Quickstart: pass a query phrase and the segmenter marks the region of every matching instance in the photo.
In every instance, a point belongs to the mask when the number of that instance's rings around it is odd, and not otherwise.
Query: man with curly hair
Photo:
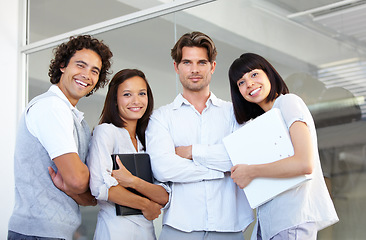
[[[112,54],[109,48],[102,42],[88,35],[75,37],[71,37],[69,41],[58,46],[55,50],[55,56],[50,65],[49,74],[52,85],[48,91],[32,99],[27,106],[19,124],[14,158],[15,180],[15,206],[9,222],[8,239],[72,239],[73,233],[81,223],[79,205],[96,205],[96,201],[90,193],[89,186],[89,172],[85,163],[90,135],[90,129],[83,118],[83,114],[75,106],[82,97],[90,95],[98,89],[105,86],[109,81],[108,77]]]

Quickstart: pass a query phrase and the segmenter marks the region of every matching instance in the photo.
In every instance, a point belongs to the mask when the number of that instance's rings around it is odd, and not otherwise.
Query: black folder
[[[113,170],[117,170],[119,169],[118,165],[116,161],[116,156],[118,155],[122,163],[130,173],[148,182],[153,183],[153,178],[150,161],[150,156],[146,153],[132,153],[130,154],[113,154],[111,155],[113,163]],[[128,207],[117,204],[115,204],[116,208],[116,213],[118,216],[137,215],[142,214],[141,210]],[[144,195],[131,188],[126,188],[130,191],[140,196],[145,197]]]

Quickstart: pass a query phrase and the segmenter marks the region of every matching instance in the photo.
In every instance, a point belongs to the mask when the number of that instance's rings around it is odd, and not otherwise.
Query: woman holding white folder
[[[257,54],[245,53],[235,60],[230,67],[229,74],[231,93],[235,116],[238,123],[242,124],[274,108],[278,108],[281,112],[288,129],[294,149],[294,155],[272,163],[252,165],[240,164],[233,166],[231,172],[231,177],[240,188],[245,188],[254,178],[289,178],[312,173],[312,179],[295,188],[285,192],[257,208],[257,221],[255,229],[252,235],[252,239],[316,239],[318,231],[338,221],[337,214],[325,184],[319,159],[315,126],[309,110],[300,97],[289,93],[287,86],[279,74],[267,60]],[[243,157],[245,157],[245,146],[243,146]]]
[[[90,145],[87,161],[90,171],[90,185],[91,191],[98,201],[100,208],[94,238],[96,240],[115,240],[119,239],[140,240],[149,240],[156,239],[152,220],[159,216],[163,207],[168,201],[168,188],[163,185],[152,184],[132,175],[122,164],[118,158],[117,162],[120,169],[112,171],[113,166],[111,154],[136,153],[144,152],[145,146],[145,132],[153,107],[153,99],[152,92],[143,72],[136,69],[124,69],[115,74],[110,83],[99,125],[95,127]],[[115,203],[125,206],[141,210],[143,215],[116,216]],[[129,187],[134,189],[147,197],[142,197],[125,189]]]

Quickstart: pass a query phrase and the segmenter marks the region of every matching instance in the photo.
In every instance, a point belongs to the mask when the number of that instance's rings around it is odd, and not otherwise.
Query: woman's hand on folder
[[[117,170],[113,170],[112,173],[112,177],[113,177],[117,180],[120,185],[126,188],[131,187],[129,188],[133,188],[134,182],[136,178],[136,177],[131,174],[125,167],[120,160],[118,156],[116,158],[117,165],[118,163],[119,169]]]
[[[242,189],[246,187],[253,179],[253,177],[251,177],[250,165],[244,164],[237,164],[231,168],[231,177],[236,184]]]
[[[112,171],[112,175],[118,182],[121,187],[134,189],[148,198],[149,202],[151,199],[151,203],[148,203],[150,206],[147,210],[141,209],[144,213],[145,210],[147,214],[143,213],[147,219],[151,220],[150,218],[159,216],[160,212],[160,208],[161,208],[169,201],[169,196],[166,190],[162,186],[153,184],[131,174],[125,167],[120,160],[117,155],[116,161],[120,169]]]

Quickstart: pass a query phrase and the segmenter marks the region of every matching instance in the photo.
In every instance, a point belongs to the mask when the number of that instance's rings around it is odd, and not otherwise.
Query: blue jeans
[[[64,240],[66,239],[58,238],[41,237],[33,236],[29,236],[18,233],[12,231],[8,231],[8,240]]]

